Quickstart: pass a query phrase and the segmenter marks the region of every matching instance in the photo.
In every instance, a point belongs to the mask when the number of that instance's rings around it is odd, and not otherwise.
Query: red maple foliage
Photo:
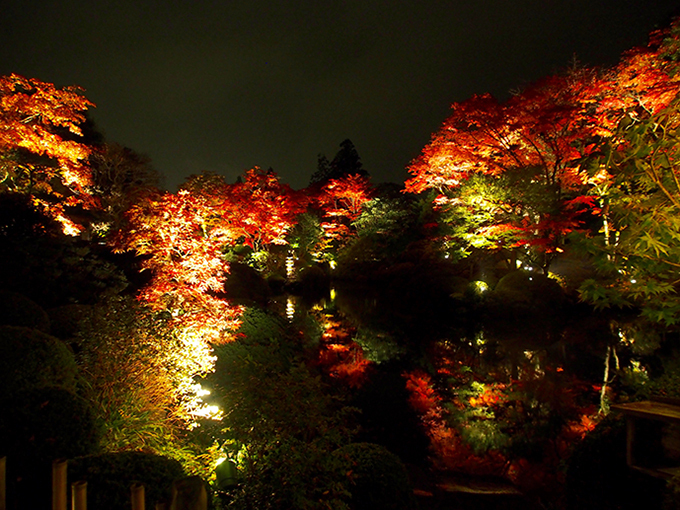
[[[298,215],[306,210],[307,198],[301,193],[280,182],[278,177],[273,171],[264,171],[256,167],[245,173],[243,181],[223,188],[222,201],[219,205],[219,211],[223,219],[244,243],[256,251],[269,244],[286,244],[285,236],[296,223]]]
[[[316,206],[321,210],[323,215],[321,225],[327,242],[337,241],[341,243],[352,235],[352,224],[361,214],[363,205],[372,198],[372,189],[368,177],[356,174],[329,180],[312,199]]]
[[[476,210],[478,204],[461,202],[456,196],[457,190],[474,175],[481,175],[491,180],[522,171],[530,173],[531,194],[522,196],[520,187],[509,189],[514,196],[495,210],[502,212],[482,225],[475,224],[475,237],[488,235],[495,240],[486,244],[487,249],[504,247],[497,240],[509,240],[507,247],[529,245],[545,253],[558,249],[565,235],[579,226],[584,211],[597,212],[594,203],[585,196],[591,183],[583,165],[585,158],[601,149],[601,142],[612,135],[617,125],[628,116],[633,118],[654,113],[668,105],[677,92],[680,79],[677,58],[680,36],[679,21],[669,29],[654,33],[648,46],[632,50],[624,55],[619,65],[610,70],[574,69],[562,76],[552,76],[535,84],[501,104],[488,94],[474,96],[466,101],[452,105],[452,113],[408,170],[413,175],[406,183],[406,192],[419,193],[432,188],[440,192],[437,204],[441,206],[454,205]],[[499,228],[503,228],[504,236],[496,236]],[[530,203],[531,197],[539,197],[539,202]]]
[[[128,224],[114,241],[117,251],[134,251],[141,256],[143,269],[151,271],[152,278],[139,295],[141,301],[158,311],[167,311],[172,315],[175,325],[189,331],[199,331],[206,340],[218,343],[230,339],[230,333],[238,324],[239,308],[231,306],[221,295],[229,266],[224,262],[221,250],[225,244],[234,243],[237,233],[215,219],[211,204],[205,197],[181,189],[177,194],[166,193],[149,196],[130,209],[127,214]]]
[[[0,189],[31,194],[44,211],[60,221],[73,232],[81,228],[65,217],[65,207],[80,206],[92,207],[94,202],[88,188],[91,183],[91,173],[87,164],[92,148],[76,140],[82,133],[80,126],[85,120],[85,111],[95,105],[83,96],[82,89],[75,87],[58,88],[53,84],[13,74],[0,77]]]

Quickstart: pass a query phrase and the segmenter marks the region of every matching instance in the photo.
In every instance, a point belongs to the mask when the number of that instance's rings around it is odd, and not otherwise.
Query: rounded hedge
[[[76,381],[77,367],[73,354],[64,343],[56,338],[37,330],[23,327],[7,326],[0,326],[0,386],[6,396],[25,389],[50,386],[56,386],[74,390]]]
[[[89,403],[71,392],[62,388],[48,388],[44,387],[21,391],[0,400],[0,457],[7,456],[7,477],[9,508],[49,508],[51,465],[55,459],[68,458],[95,453],[98,447],[100,430]]]
[[[0,454],[22,459],[22,463],[50,462],[59,458],[68,458],[93,453],[97,449],[100,436],[99,429],[90,403],[66,389],[55,387],[41,387],[21,391],[0,400]]]
[[[406,469],[399,457],[380,445],[371,443],[353,443],[332,452],[340,461],[344,482],[351,495],[350,506],[351,510],[410,510],[416,506],[411,486]]]
[[[68,479],[72,481],[87,481],[88,507],[100,510],[115,510],[130,508],[130,490],[132,485],[136,483],[144,485],[145,491],[146,508],[154,508],[157,503],[170,500],[173,481],[182,479],[186,476],[180,463],[173,459],[145,452],[119,452],[81,457],[71,460],[68,467]]]
[[[48,315],[45,310],[32,300],[21,294],[4,290],[0,290],[0,325],[2,325],[26,327],[39,330],[46,333],[50,333],[50,321]]]

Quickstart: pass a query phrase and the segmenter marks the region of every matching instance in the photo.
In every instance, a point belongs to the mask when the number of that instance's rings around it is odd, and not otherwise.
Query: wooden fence
[[[55,460],[52,465],[52,510],[67,510],[68,492],[67,470],[68,462],[64,460]],[[207,495],[205,487],[201,486],[200,494],[187,504],[173,485],[173,494],[171,503],[160,502],[155,505],[155,510],[176,510],[180,508],[194,510],[207,510]],[[87,510],[87,482],[82,480],[71,483],[71,510]],[[141,484],[135,483],[130,486],[130,497],[132,510],[145,510],[145,487]],[[0,462],[0,510],[7,510],[6,457],[1,457]]]

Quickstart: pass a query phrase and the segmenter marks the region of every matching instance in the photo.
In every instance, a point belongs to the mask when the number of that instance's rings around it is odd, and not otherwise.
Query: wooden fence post
[[[0,460],[0,510],[6,510],[6,457],[2,457]]]
[[[132,510],[145,510],[145,493],[144,486],[139,483],[134,483],[131,487],[131,496]]]
[[[61,459],[53,461],[52,468],[52,510],[67,510],[67,460]]]
[[[78,481],[73,483],[71,487],[72,491],[72,510],[87,510],[87,481]]]

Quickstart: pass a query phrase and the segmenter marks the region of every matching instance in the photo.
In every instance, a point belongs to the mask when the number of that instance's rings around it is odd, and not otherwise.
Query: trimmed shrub
[[[88,485],[88,507],[100,510],[117,510],[130,508],[130,488],[135,482],[144,485],[145,491],[146,508],[154,508],[157,503],[170,500],[172,483],[186,476],[181,465],[178,461],[157,455],[143,452],[120,452],[80,457],[69,462],[68,477],[70,481],[85,480]]]
[[[350,509],[355,510],[411,510],[416,506],[411,486],[405,466],[398,457],[380,445],[369,443],[353,443],[337,450],[332,454],[340,459],[342,467],[341,472],[345,478],[346,489],[351,493]]]
[[[97,449],[99,438],[99,430],[90,404],[70,391],[56,387],[44,387],[20,391],[10,397],[0,400],[0,455],[23,458],[23,463],[50,462],[58,458],[68,458],[92,453]]]
[[[25,389],[49,386],[58,386],[71,390],[75,388],[77,370],[77,366],[72,353],[63,342],[47,334],[31,328],[9,326],[0,326],[0,387],[7,396]]]
[[[46,333],[50,333],[50,321],[46,312],[36,303],[24,295],[14,292],[0,290],[0,325],[28,327],[34,329],[39,330]]]
[[[62,388],[50,388],[43,387],[18,392],[0,401],[0,456],[7,456],[8,508],[49,508],[51,465],[53,460],[90,454],[95,452],[98,447],[100,432],[89,403],[83,399]]]

